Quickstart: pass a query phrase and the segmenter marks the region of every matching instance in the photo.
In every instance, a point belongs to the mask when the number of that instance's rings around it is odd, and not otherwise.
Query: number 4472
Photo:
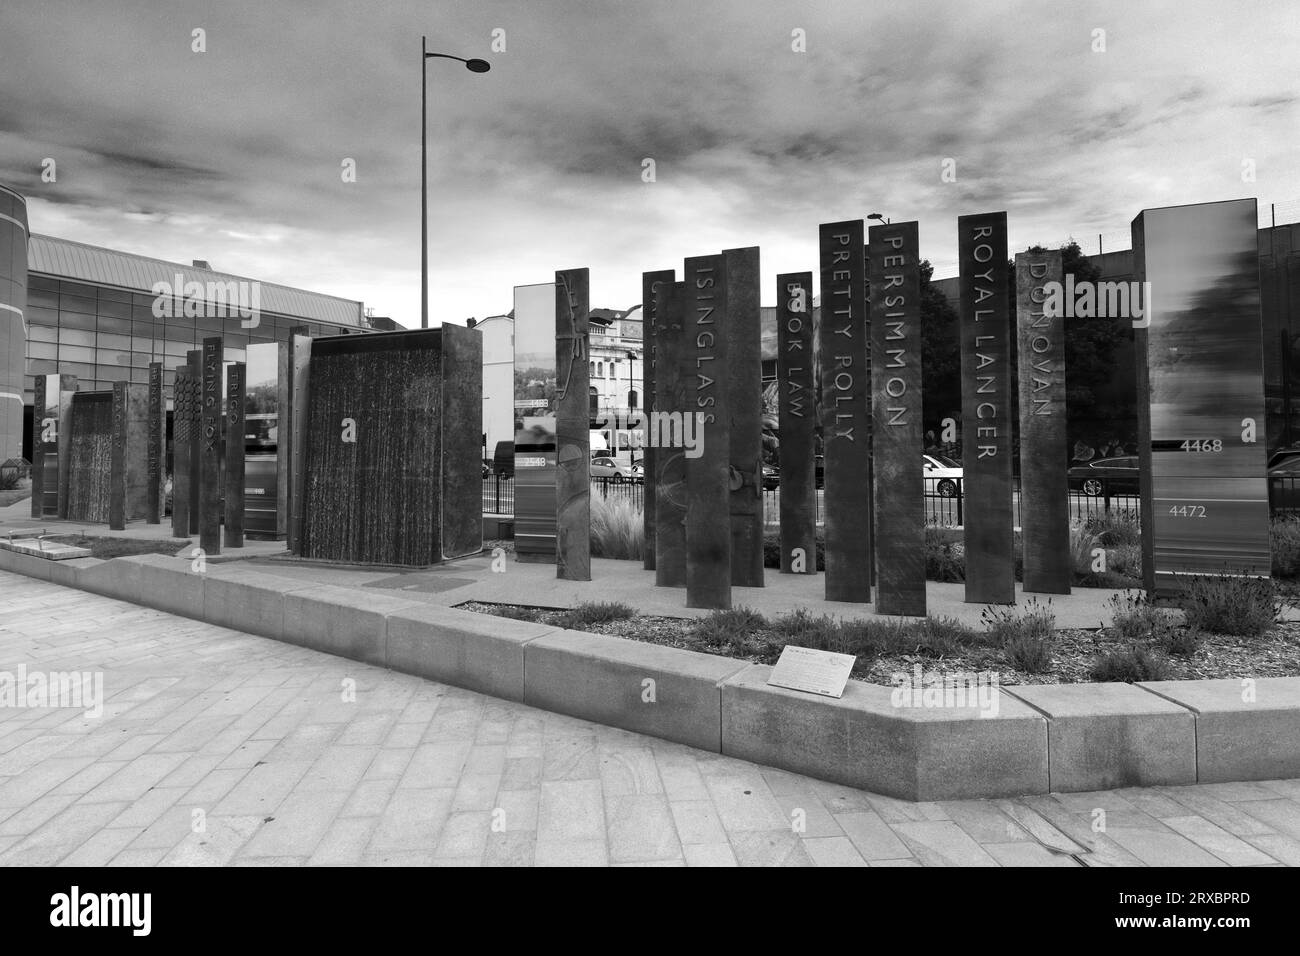
[[[1202,505],[1175,505],[1168,508],[1171,515],[1182,517],[1206,517],[1206,508]]]

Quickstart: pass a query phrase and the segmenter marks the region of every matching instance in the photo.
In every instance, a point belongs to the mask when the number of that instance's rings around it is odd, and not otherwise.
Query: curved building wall
[[[27,342],[26,310],[27,306],[27,288],[28,224],[25,198],[0,184],[0,461],[21,456],[23,443],[23,397]]]

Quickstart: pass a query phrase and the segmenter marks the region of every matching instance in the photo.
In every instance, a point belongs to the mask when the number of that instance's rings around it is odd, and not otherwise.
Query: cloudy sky
[[[491,73],[475,75],[453,61],[429,60],[430,289],[433,323],[507,311],[513,285],[549,281],[557,268],[591,267],[592,306],[626,308],[639,301],[641,271],[681,267],[683,257],[744,245],[762,246],[764,304],[774,301],[776,273],[816,269],[817,223],[880,214],[919,221],[922,249],[940,276],[955,274],[957,215],[1007,209],[1013,249],[1078,237],[1087,250],[1127,247],[1128,222],[1143,207],[1254,196],[1291,222],[1300,217],[1300,10],[1291,0],[1182,0],[1166,3],[772,0],[476,0],[264,2],[2,0],[0,33],[0,181],[27,194],[33,231],[179,261],[208,259],[217,269],[357,299],[406,325],[419,325],[420,133],[419,46],[426,33],[432,50],[490,60]],[[46,158],[56,160],[56,182],[40,179]],[[346,159],[356,160],[356,182],[342,181]],[[205,31],[206,52],[193,52],[195,29]],[[955,163],[956,182],[943,181],[945,159]],[[655,182],[642,181],[645,159],[653,159]]]

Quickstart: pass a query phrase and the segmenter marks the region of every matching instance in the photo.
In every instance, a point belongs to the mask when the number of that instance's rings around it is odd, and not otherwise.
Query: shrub
[[[534,608],[500,605],[490,609],[491,614],[505,618],[532,622],[538,620],[539,610]]]
[[[1212,576],[1199,576],[1189,579],[1176,601],[1185,613],[1186,622],[1190,627],[1213,633],[1237,636],[1257,636],[1266,632],[1278,618],[1287,603],[1272,580],[1223,574]]]
[[[986,607],[981,616],[990,641],[1001,648],[1009,663],[1015,668],[1031,673],[1043,673],[1050,669],[1054,634],[1055,618],[1050,606],[1039,604],[1036,599],[1031,598],[1025,609]]]
[[[1120,595],[1113,596],[1108,603],[1112,606],[1112,627],[1120,638],[1131,643],[1145,638],[1163,645],[1175,628],[1168,612],[1151,604],[1141,592],[1130,591]]]
[[[1128,589],[1133,587],[1135,579],[1125,574],[1121,574],[1111,571],[1089,573],[1078,577],[1075,582],[1079,587],[1110,589]]]
[[[1083,523],[1083,527],[1086,532],[1095,536],[1099,545],[1106,548],[1136,547],[1140,549],[1141,543],[1141,529],[1135,513],[1130,509],[1119,509],[1114,511],[1090,515]]]
[[[1300,573],[1300,520],[1288,517],[1273,519],[1270,528],[1270,539],[1272,555],[1272,571],[1274,575],[1290,579]]]
[[[608,497],[593,495],[591,499],[590,516],[591,557],[598,557],[631,560],[641,560],[645,542],[642,510],[629,498],[619,495]]]
[[[16,470],[9,473],[0,473],[0,491],[15,490],[19,488],[21,484],[21,478]]]
[[[1142,576],[1142,550],[1140,545],[1121,545],[1111,548],[1107,547],[1107,572],[1140,580]]]
[[[844,653],[853,653],[846,649],[846,634],[835,620],[828,615],[814,617],[803,607],[776,618],[771,624],[771,638],[777,651],[786,644]]]
[[[1200,650],[1205,641],[1205,634],[1197,628],[1187,627],[1185,628],[1171,628],[1164,637],[1160,646],[1166,653],[1177,656],[1192,657]]]
[[[1092,680],[1098,682],[1133,682],[1165,679],[1169,673],[1168,663],[1163,656],[1139,645],[1135,644],[1124,649],[1107,652],[1095,660],[1090,669],[1089,675]]]
[[[928,616],[923,621],[917,622],[912,626],[922,633],[921,646],[933,649],[945,647],[961,648],[983,646],[989,643],[989,635],[981,632],[950,617],[944,616],[938,617]]]
[[[1093,551],[1098,545],[1098,538],[1083,525],[1076,522],[1070,525],[1070,552],[1072,566],[1077,574],[1087,574],[1092,573]]]
[[[964,549],[938,526],[926,525],[925,533],[926,579],[939,582],[961,582],[965,580]]]
[[[760,614],[748,608],[739,607],[731,609],[714,611],[707,616],[698,620],[694,625],[693,632],[696,637],[704,642],[716,645],[728,645],[734,648],[742,648],[747,639],[762,631],[767,625],[765,618]]]
[[[636,613],[634,608],[619,602],[585,602],[570,610],[559,613],[554,623],[558,628],[579,629],[590,626],[634,617]]]

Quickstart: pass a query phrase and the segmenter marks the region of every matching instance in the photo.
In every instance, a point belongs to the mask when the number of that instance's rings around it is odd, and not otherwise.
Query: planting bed
[[[457,606],[464,609],[767,664],[775,663],[785,643],[856,654],[858,658],[851,677],[871,684],[893,685],[895,673],[912,676],[917,665],[926,673],[996,671],[1002,685],[1079,683],[1093,681],[1092,670],[1099,658],[1110,652],[1123,652],[1136,645],[1148,649],[1160,671],[1130,675],[1143,680],[1300,676],[1300,623],[1279,623],[1258,637],[1203,634],[1199,648],[1189,655],[1168,653],[1154,646],[1151,639],[1126,640],[1113,628],[1055,630],[1046,642],[1047,668],[1036,673],[1017,665],[992,634],[947,623],[923,635],[905,635],[879,621],[872,622],[872,636],[862,637],[860,631],[835,627],[825,619],[786,617],[777,622],[758,620],[746,622],[716,617],[697,620],[645,615],[599,620],[611,613],[586,613],[596,605],[567,610],[469,602]],[[1102,679],[1113,681],[1127,678],[1113,673]],[[1174,626],[1173,631],[1185,634],[1185,628]]]

